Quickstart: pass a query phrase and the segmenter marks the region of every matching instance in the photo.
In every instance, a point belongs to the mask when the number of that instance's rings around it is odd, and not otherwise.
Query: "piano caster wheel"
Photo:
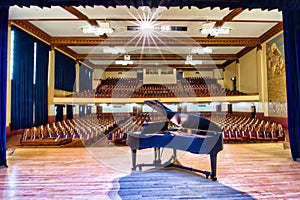
[[[209,172],[205,172],[206,178],[207,180],[209,178],[210,174]]]
[[[139,165],[139,171],[143,170],[142,169],[141,165],[140,167]]]
[[[214,181],[217,181],[217,177],[212,177],[210,178]]]

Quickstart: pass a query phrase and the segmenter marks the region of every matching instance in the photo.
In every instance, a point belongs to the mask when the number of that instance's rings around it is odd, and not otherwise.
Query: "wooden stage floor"
[[[131,173],[131,160],[129,146],[119,146],[91,148],[16,148],[14,152],[10,149],[8,153],[8,163],[9,167],[0,169],[0,199],[131,199],[250,199],[300,199],[300,163],[292,161],[289,149],[283,149],[281,143],[255,143],[253,144],[224,144],[224,150],[219,153],[218,160],[217,182],[206,179],[202,175],[171,169],[152,170],[146,169],[142,172]],[[178,156],[181,163],[188,166],[205,170],[209,170],[209,156],[183,153]],[[144,152],[139,151],[138,157],[142,163],[152,152],[145,150]]]

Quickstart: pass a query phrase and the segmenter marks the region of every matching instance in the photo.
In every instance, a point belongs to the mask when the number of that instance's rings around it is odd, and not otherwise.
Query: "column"
[[[259,100],[261,103],[261,108],[264,113],[265,116],[268,116],[268,104],[267,106],[268,100],[267,81],[267,70],[265,62],[265,58],[263,54],[262,46],[260,44],[257,48],[256,55],[257,73],[257,80],[258,86]]]
[[[48,74],[48,123],[51,123],[56,121],[56,111],[54,103],[54,99],[55,81],[55,53],[54,46],[51,46],[51,52],[50,50],[49,55]]]
[[[238,59],[236,61],[236,69],[237,73],[236,82],[237,91],[241,91],[241,78],[239,77],[241,77],[240,73],[241,75],[240,63]]]
[[[77,59],[75,67],[76,77],[76,81],[75,79],[76,85],[76,91],[74,92],[79,92],[79,83],[80,85],[79,79],[79,75],[80,77],[79,72],[79,63]]]

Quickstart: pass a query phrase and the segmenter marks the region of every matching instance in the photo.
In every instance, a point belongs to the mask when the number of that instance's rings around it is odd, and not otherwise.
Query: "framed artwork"
[[[268,98],[268,106],[269,116],[287,117],[287,111],[286,90],[286,85],[285,64],[284,45],[284,41],[283,34],[280,34],[266,43],[267,73]]]

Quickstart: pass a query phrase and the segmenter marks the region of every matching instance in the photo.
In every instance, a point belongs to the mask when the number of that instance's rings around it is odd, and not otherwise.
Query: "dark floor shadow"
[[[242,192],[220,183],[219,182],[210,180],[196,174],[175,170],[152,170],[154,171],[136,172],[132,172],[130,175],[114,180],[113,188],[108,194],[111,199],[122,199],[126,200],[147,199],[217,199],[221,200],[226,199],[230,200],[253,199],[251,196],[246,193]]]

